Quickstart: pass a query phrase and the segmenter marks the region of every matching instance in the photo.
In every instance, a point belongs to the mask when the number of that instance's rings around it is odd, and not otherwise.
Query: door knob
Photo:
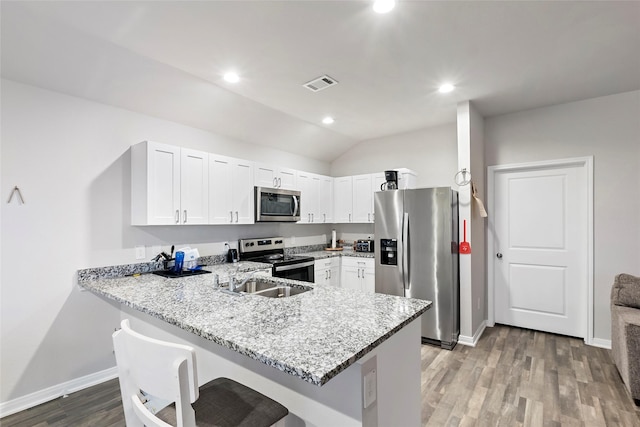
[[[497,253],[496,256],[498,259],[502,259],[503,256],[502,253]]]

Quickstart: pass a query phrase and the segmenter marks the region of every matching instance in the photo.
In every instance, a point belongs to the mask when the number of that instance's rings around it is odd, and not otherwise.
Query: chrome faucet
[[[230,277],[229,284],[229,291],[233,292],[237,292],[237,289],[241,288],[244,285],[256,274],[257,270],[252,272],[246,276],[242,282],[238,283],[237,278],[238,270],[240,269],[237,269],[234,275]]]

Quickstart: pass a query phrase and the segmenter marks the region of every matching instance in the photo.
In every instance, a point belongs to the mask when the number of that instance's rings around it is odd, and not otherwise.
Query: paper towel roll
[[[332,237],[331,244],[331,248],[335,249],[336,247],[336,231],[334,230],[332,230]]]

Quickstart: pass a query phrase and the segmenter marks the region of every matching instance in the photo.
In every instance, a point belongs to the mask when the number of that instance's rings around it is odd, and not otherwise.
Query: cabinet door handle
[[[311,215],[309,212],[308,217],[308,221],[310,224],[311,220]]]
[[[184,218],[183,222],[186,223],[187,223],[187,211],[186,209],[182,212],[184,212]]]
[[[316,221],[314,219],[314,215],[312,212],[311,217],[311,222],[312,222]]]
[[[350,212],[348,215],[348,222],[351,222],[351,216],[352,216]]]
[[[175,223],[178,224],[180,220],[180,217],[179,210],[176,210],[175,215]]]
[[[332,270],[328,270],[329,275],[329,279],[331,279],[332,276],[331,271]]]
[[[282,184],[281,183],[281,178],[278,178],[278,188],[281,188]]]
[[[326,213],[324,213],[323,216],[323,222],[326,223]]]
[[[371,215],[372,214],[368,213],[368,222],[371,222]]]
[[[230,223],[233,223],[233,211],[230,211]]]
[[[277,188],[277,179],[275,176],[273,179],[273,187],[276,188]]]
[[[239,213],[240,212],[236,211],[236,221],[234,222],[238,223],[239,221]]]

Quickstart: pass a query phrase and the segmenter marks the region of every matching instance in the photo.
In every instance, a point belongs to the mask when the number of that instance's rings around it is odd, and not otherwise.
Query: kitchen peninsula
[[[284,298],[268,298],[256,295],[232,295],[213,288],[213,273],[170,280],[149,273],[134,277],[103,278],[79,275],[79,285],[93,292],[121,304],[123,318],[129,318],[134,329],[156,338],[189,344],[197,350],[199,383],[223,376],[233,378],[279,401],[289,409],[290,415],[286,419],[286,426],[420,426],[420,325],[419,318],[430,306],[430,302],[378,294],[364,294],[360,292],[265,276],[261,280],[293,287],[313,286],[310,291]],[[207,266],[208,271],[226,267]]]

